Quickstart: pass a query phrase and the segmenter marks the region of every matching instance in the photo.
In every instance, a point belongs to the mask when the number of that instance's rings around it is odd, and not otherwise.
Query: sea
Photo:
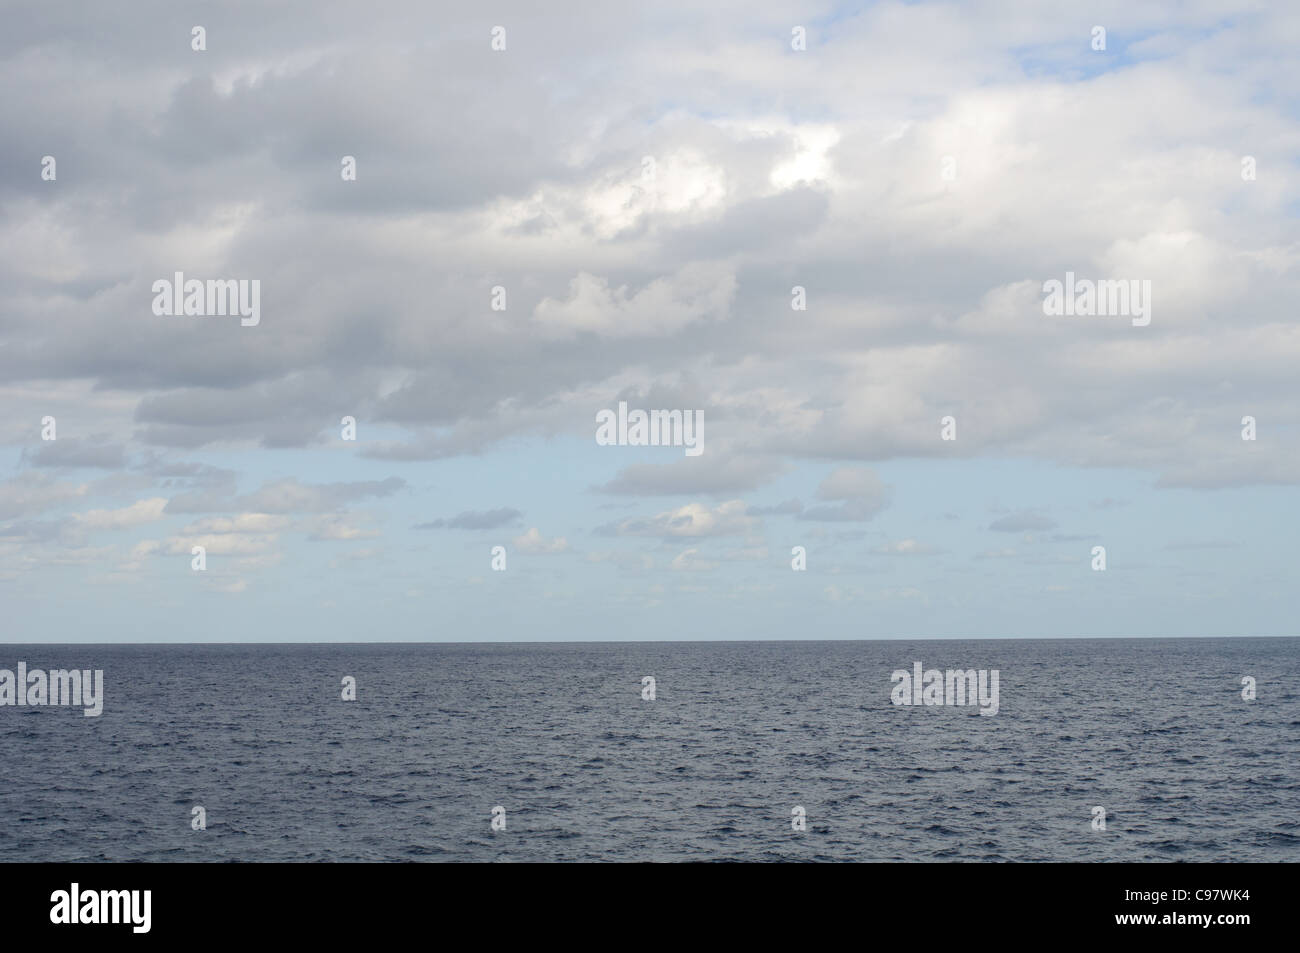
[[[0,706],[0,861],[157,862],[519,862],[836,861],[897,862],[1294,861],[1300,858],[1300,640],[1225,637],[1184,639],[497,643],[1,645],[0,668],[103,670],[103,714],[88,718],[80,706]],[[971,704],[896,705],[896,674],[916,666],[999,673],[996,715]]]

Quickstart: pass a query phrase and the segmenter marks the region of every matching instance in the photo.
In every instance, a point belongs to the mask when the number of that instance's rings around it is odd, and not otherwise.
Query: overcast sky
[[[166,3],[2,3],[0,11],[0,613],[5,641],[461,640],[1293,635],[1300,608],[1294,552],[1300,460],[1300,185],[1300,6],[1260,2],[966,3],[594,3]],[[704,412],[703,451],[596,445],[596,414],[619,405]],[[152,285],[174,276],[260,281],[260,318],[155,315]],[[1150,281],[1150,318],[1044,315],[1044,281],[1077,278]],[[206,547],[207,570],[191,569],[194,545]],[[356,418],[356,441],[343,440],[342,417]]]

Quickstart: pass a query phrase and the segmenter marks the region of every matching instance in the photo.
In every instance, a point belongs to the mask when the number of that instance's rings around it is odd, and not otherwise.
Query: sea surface
[[[1177,640],[1067,640],[494,644],[0,646],[0,667],[103,669],[106,699],[101,717],[85,718],[80,708],[0,707],[0,861],[1294,861],[1300,858],[1300,640],[1296,639],[1209,638]],[[999,712],[981,717],[978,707],[894,705],[891,672],[928,667],[999,670]],[[341,700],[343,676],[356,678],[357,700]],[[195,805],[206,809],[207,830],[190,829]],[[1256,678],[1256,699],[1242,699],[1242,676]],[[642,677],[655,678],[656,699],[642,699]],[[491,830],[493,807],[504,808],[505,831]],[[796,806],[806,811],[806,831],[791,828]],[[1106,830],[1093,830],[1094,807],[1104,808]]]

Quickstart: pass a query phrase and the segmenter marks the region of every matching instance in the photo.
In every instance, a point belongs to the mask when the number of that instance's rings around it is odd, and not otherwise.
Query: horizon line
[[[701,644],[810,644],[860,642],[971,642],[1090,641],[1177,641],[1223,639],[1257,640],[1264,639],[1300,639],[1300,635],[1242,636],[1194,635],[1190,636],[1090,636],[916,637],[798,639],[668,639],[638,640],[486,640],[464,641],[399,640],[325,641],[183,641],[83,642],[0,642],[0,646],[13,647],[93,646],[98,647],[131,646],[274,646],[304,645],[308,646],[379,645],[440,645],[457,646],[480,645],[592,645]]]

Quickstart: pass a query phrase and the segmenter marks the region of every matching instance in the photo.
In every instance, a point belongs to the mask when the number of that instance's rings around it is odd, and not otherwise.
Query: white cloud
[[[113,530],[130,528],[162,519],[167,502],[166,498],[156,497],[139,501],[124,508],[109,510],[101,509],[91,510],[81,514],[74,514],[74,520],[83,527],[90,530]]]
[[[604,529],[606,533],[622,536],[653,536],[666,538],[723,536],[749,533],[758,528],[761,521],[748,515],[746,503],[733,499],[711,508],[705,504],[693,503],[660,513],[648,519],[627,519]]]
[[[525,534],[515,537],[512,542],[515,548],[521,552],[533,554],[558,553],[566,551],[568,547],[567,540],[561,537],[548,540],[544,538],[536,527],[532,527]]]

